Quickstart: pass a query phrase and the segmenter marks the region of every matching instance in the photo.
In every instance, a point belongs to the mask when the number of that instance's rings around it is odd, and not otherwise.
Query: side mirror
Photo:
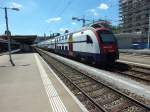
[[[90,36],[88,35],[86,35],[86,41],[87,43],[91,43],[92,45],[93,42]]]

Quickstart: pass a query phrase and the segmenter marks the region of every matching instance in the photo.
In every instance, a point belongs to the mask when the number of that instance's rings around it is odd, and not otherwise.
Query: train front
[[[113,33],[112,34],[111,30],[104,28],[100,28],[99,30],[98,28],[96,32],[99,39],[100,52],[100,56],[102,57],[100,57],[102,62],[110,63],[114,63],[118,58],[119,60],[119,56],[118,47],[117,40]]]

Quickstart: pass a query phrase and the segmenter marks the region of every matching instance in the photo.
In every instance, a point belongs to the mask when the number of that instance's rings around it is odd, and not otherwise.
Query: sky
[[[82,24],[82,22],[80,21],[72,20],[72,17],[76,17],[81,18],[85,17],[85,19],[92,21],[93,19],[95,20],[102,19],[109,20],[112,24],[113,25],[117,25],[119,22],[119,11],[118,0],[0,0],[0,7],[7,7],[11,8],[13,7],[21,9],[19,10],[21,11],[8,10],[9,28],[11,32],[12,35],[29,35],[33,34],[42,36],[45,32],[46,35],[50,35],[50,33],[53,33],[58,32],[63,33],[65,30],[74,31],[81,28]],[[6,28],[5,25],[5,17],[4,10],[0,8],[0,34],[4,34]]]

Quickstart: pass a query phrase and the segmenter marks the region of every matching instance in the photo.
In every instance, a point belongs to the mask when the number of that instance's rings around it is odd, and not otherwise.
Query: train
[[[45,41],[40,42],[36,44],[37,47],[48,50],[50,52],[51,52],[68,57],[79,60],[91,63],[92,64],[111,64],[115,62],[119,57],[118,46],[116,37],[115,37],[110,28],[104,26],[104,25],[100,23],[96,23],[86,27],[85,27],[77,31],[58,36],[54,38],[49,39]]]

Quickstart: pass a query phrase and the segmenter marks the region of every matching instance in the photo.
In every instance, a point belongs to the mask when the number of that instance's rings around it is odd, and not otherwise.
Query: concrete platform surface
[[[150,49],[119,49],[119,52],[124,53],[134,53],[144,55],[150,55]]]
[[[17,50],[12,50],[11,53],[16,53],[22,50],[20,49],[15,49]],[[10,53],[8,52],[2,52],[1,54],[0,52],[0,56],[4,55],[8,55]]]
[[[17,66],[12,67],[8,60],[8,55],[1,56],[0,59],[0,112],[85,112],[87,111],[84,106],[80,103],[60,80],[53,71],[44,61],[39,55],[34,53],[35,54],[32,53],[28,54],[15,54],[12,56],[13,60],[16,65]]]
[[[120,53],[120,59],[119,60],[127,61],[132,62],[139,63],[147,65],[150,65],[150,55],[142,55],[138,54],[140,55],[134,54]]]

